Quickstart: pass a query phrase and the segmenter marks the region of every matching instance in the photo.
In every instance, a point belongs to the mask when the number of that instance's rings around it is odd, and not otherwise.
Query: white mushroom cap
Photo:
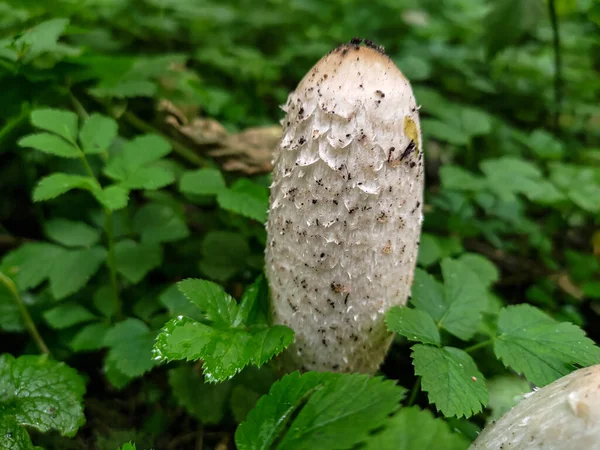
[[[287,351],[288,367],[312,370],[375,372],[383,360],[391,339],[384,322],[384,315],[391,306],[405,304],[409,294],[416,262],[422,217],[423,165],[418,110],[409,82],[380,49],[351,43],[339,47],[327,55],[313,67],[290,96],[284,108],[287,114],[283,122],[284,130],[274,168],[271,201],[267,231],[266,270],[271,290],[274,323],[289,325],[296,333],[295,344]]]
[[[587,450],[600,449],[600,364],[591,367],[580,369],[530,394],[497,421],[485,428],[469,449],[473,450],[479,449],[532,450],[544,449],[551,450]]]

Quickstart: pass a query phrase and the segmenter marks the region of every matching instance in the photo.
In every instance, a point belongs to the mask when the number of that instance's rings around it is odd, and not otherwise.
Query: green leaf
[[[428,393],[429,401],[435,404],[437,409],[446,416],[469,417],[474,414],[480,412],[488,400],[488,393],[483,375],[479,371],[475,363],[467,353],[459,349],[451,347],[445,347],[441,348],[419,344],[412,346],[412,357],[416,375],[421,376],[422,389]]]
[[[384,423],[391,412],[395,411],[406,391],[391,381],[360,374],[350,374],[342,375],[313,372],[300,376],[296,373],[288,375],[273,385],[268,395],[262,398],[244,423],[240,425],[236,433],[236,444],[240,450],[266,449],[270,448],[285,449],[326,449],[330,450],[350,448],[368,438],[370,432]]]
[[[258,221],[262,223],[266,221],[269,202],[269,198],[268,189],[253,182],[243,178],[238,180],[228,189],[219,193],[217,199],[220,207],[226,210]]]
[[[70,48],[58,43],[60,37],[69,23],[69,20],[64,18],[55,18],[40,23],[24,32],[19,38],[15,39],[14,45],[19,51],[21,60],[26,63],[30,62],[36,58],[47,53],[66,53]]]
[[[25,148],[32,148],[55,156],[67,158],[79,158],[81,155],[80,151],[75,147],[60,137],[49,133],[39,133],[26,136],[18,141],[18,146]]]
[[[25,428],[20,425],[14,416],[10,415],[4,415],[0,413],[0,436],[2,436],[2,450],[33,450],[37,449],[33,445],[29,436]]]
[[[237,316],[235,320],[234,324],[246,323],[268,325],[269,321],[269,291],[267,282],[265,276],[261,274],[251,285],[247,287],[242,296]]]
[[[186,318],[175,318],[166,324],[159,335],[154,350],[155,357],[160,360],[204,360],[203,368],[206,379],[210,382],[221,381],[231,378],[249,363],[260,366],[291,344],[293,340],[293,331],[283,326],[276,326],[270,327],[258,325],[247,327],[231,327],[227,328],[222,324],[217,328]]]
[[[36,109],[31,114],[31,122],[33,126],[53,133],[64,138],[70,142],[75,142],[77,138],[78,123],[78,119],[76,114],[70,111],[55,109]]]
[[[16,359],[10,355],[5,354],[0,357],[0,391],[3,395],[0,399],[0,422],[6,423],[8,417],[12,417],[18,424],[32,427],[44,432],[51,430],[56,430],[66,436],[74,436],[79,428],[86,421],[83,412],[82,398],[85,391],[85,386],[83,380],[75,370],[62,363],[50,360],[45,356],[26,355]]]
[[[82,222],[71,221],[66,219],[54,219],[45,223],[45,231],[48,238],[62,245],[70,247],[88,247],[97,243],[100,237],[101,231]]]
[[[429,410],[421,410],[416,407],[407,407],[402,409],[387,421],[385,429],[368,440],[363,450],[466,450],[470,442],[462,436],[453,432],[447,423],[443,420],[435,418]]]
[[[173,285],[168,288],[159,296],[159,301],[168,309],[170,316],[175,317],[181,315],[199,321],[204,319],[201,309],[187,298],[179,289],[177,285]]]
[[[242,234],[226,231],[209,231],[205,236],[202,243],[202,258],[199,264],[201,272],[208,277],[220,281],[226,281],[246,267],[246,260],[250,253],[250,248],[246,238]]]
[[[491,413],[486,422],[489,423],[500,418],[519,402],[525,395],[531,391],[529,383],[524,379],[511,375],[500,375],[487,380],[487,385],[489,392],[489,400],[488,409],[490,409]]]
[[[74,325],[94,320],[97,318],[90,311],[81,305],[73,302],[68,302],[48,310],[43,313],[44,318],[53,329],[61,329],[70,327]]]
[[[162,158],[171,152],[171,147],[168,141],[157,135],[149,134],[147,135],[139,136],[124,144],[121,152],[112,157],[105,168],[104,173],[109,177],[118,181],[126,181],[130,178],[140,169]]]
[[[118,272],[133,284],[139,283],[151,270],[159,266],[162,261],[162,249],[160,245],[150,244],[140,244],[130,240],[125,240],[118,242],[115,246],[115,252]]]
[[[168,169],[156,166],[154,167],[143,167],[138,169],[129,176],[126,180],[121,183],[121,186],[128,189],[140,189],[155,190],[170,185],[175,181],[175,175]]]
[[[452,165],[445,165],[440,168],[440,177],[443,188],[463,191],[472,191],[476,192],[481,190],[485,187],[485,183],[483,179],[461,167]]]
[[[136,450],[136,446],[135,443],[127,442],[129,443],[126,443],[120,448],[116,450]]]
[[[128,378],[132,378],[140,376],[152,369],[158,362],[152,356],[152,349],[156,335],[156,332],[150,330],[146,324],[139,319],[129,318],[116,325],[105,334],[104,344],[110,348],[106,358],[105,365],[113,365],[117,370]]]
[[[230,324],[234,322],[238,309],[237,303],[230,295],[225,292],[221,286],[215,283],[204,280],[194,279],[188,279],[178,283],[179,290],[192,302],[198,306],[205,315],[207,319],[219,324]]]
[[[565,154],[565,147],[563,143],[554,137],[554,136],[543,129],[536,129],[531,134],[527,142],[529,146],[535,153],[539,157],[543,159],[559,159]]]
[[[487,305],[487,291],[477,275],[468,268],[464,263],[446,258],[441,263],[444,280],[443,286],[427,273],[418,269],[415,272],[411,302],[417,308],[429,314],[439,326],[463,340],[468,340],[473,336],[481,319],[481,314]]]
[[[104,345],[104,340],[106,335],[110,328],[109,324],[103,323],[94,323],[82,327],[72,339],[69,344],[69,346],[73,351],[78,352],[93,351],[101,349]]]
[[[434,119],[423,119],[421,122],[422,129],[426,136],[429,136],[437,140],[456,145],[466,145],[469,141],[469,135],[461,129],[460,124],[448,124],[442,121]]]
[[[516,157],[507,156],[495,159],[488,159],[480,163],[481,169],[486,176],[488,188],[499,196],[502,201],[513,201],[515,193],[521,193],[526,195],[530,192],[535,192],[539,190],[538,184],[543,182],[541,170],[535,164]]]
[[[523,34],[534,29],[540,19],[543,15],[545,10],[543,0],[497,0],[487,16],[484,27],[485,32],[484,41],[488,49],[489,56],[492,56],[504,48],[517,42]]]
[[[600,350],[591,339],[587,338],[583,330],[573,324],[565,322],[558,323],[540,310],[532,306],[525,304],[503,308],[500,312],[498,322],[498,335],[494,344],[495,355],[505,364],[519,373],[523,373],[528,380],[539,386],[543,386],[552,382],[576,369],[575,365],[588,366],[600,362]]]
[[[224,178],[219,170],[210,168],[205,168],[194,171],[185,172],[181,178],[179,185],[180,191],[187,194],[202,195],[216,195],[227,189]]]
[[[94,247],[93,248],[77,250],[64,250],[56,260],[52,262],[49,276],[51,293],[55,299],[61,299],[80,290],[97,271],[106,258],[106,251],[104,248]]]
[[[211,384],[205,383],[201,375],[192,369],[188,364],[169,371],[169,384],[178,403],[185,408],[187,412],[204,424],[209,425],[215,425],[220,423],[223,419],[225,415],[227,402],[231,389],[231,384],[227,382],[218,384]]]
[[[40,180],[34,190],[33,199],[36,202],[53,199],[73,189],[80,189],[94,192],[100,189],[98,185],[94,179],[90,177],[60,173],[54,173]]]
[[[87,154],[96,154],[106,152],[117,135],[118,131],[117,122],[113,119],[97,113],[92,113],[85,121],[79,133],[79,137],[83,150]]]
[[[458,261],[464,264],[473,272],[477,275],[484,286],[488,287],[498,281],[500,276],[498,269],[490,260],[480,254],[474,253],[465,253],[458,258]]]
[[[28,290],[36,287],[49,277],[52,269],[56,261],[61,258],[64,248],[52,244],[32,242],[23,244],[17,249],[7,254],[2,261],[0,266],[0,270],[14,280],[20,290]]]
[[[180,215],[171,207],[167,205],[156,203],[149,203],[140,208],[135,215],[133,219],[133,227],[134,231],[140,234],[142,242],[150,244],[154,243],[171,242],[186,238],[190,233],[184,218]]]
[[[438,328],[429,314],[420,310],[397,306],[390,309],[386,316],[386,323],[389,330],[403,336],[412,341],[422,342],[426,344],[441,345],[441,340]]]
[[[125,188],[117,185],[112,185],[100,190],[94,190],[93,193],[96,198],[103,206],[112,211],[121,209],[127,206],[129,197],[128,192]]]
[[[24,327],[21,314],[12,294],[3,283],[0,287],[0,330],[8,332],[20,332],[24,330]]]

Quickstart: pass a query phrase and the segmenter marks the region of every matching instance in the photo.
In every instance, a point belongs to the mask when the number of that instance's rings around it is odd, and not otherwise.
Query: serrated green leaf
[[[235,318],[234,325],[245,323],[268,325],[269,294],[268,285],[264,275],[260,275],[251,285],[247,287],[242,296],[236,319]]]
[[[451,347],[445,347],[441,348],[419,344],[412,346],[412,357],[416,375],[421,376],[422,389],[428,393],[429,401],[435,404],[437,409],[446,416],[469,417],[474,414],[480,412],[488,400],[488,393],[483,375],[479,371],[475,363],[467,353],[459,349]]]
[[[34,190],[33,199],[36,202],[53,199],[73,189],[81,189],[94,192],[100,188],[93,178],[83,176],[66,174],[64,173],[54,173],[40,180]]]
[[[178,403],[186,409],[186,411],[199,420],[204,424],[210,425],[219,424],[225,416],[227,400],[230,394],[231,388],[231,384],[228,382],[217,384],[209,384],[205,383],[201,375],[192,369],[188,364],[169,371],[169,384]]]
[[[79,158],[81,155],[80,151],[74,146],[59,136],[48,133],[39,133],[26,136],[18,141],[18,146],[25,148],[30,148],[59,157],[68,158]]]
[[[496,355],[505,365],[509,366],[519,373],[523,373],[528,380],[539,386],[543,386],[552,382],[576,369],[576,365],[587,366],[600,362],[600,348],[596,347],[593,341],[585,336],[585,332],[573,324],[565,322],[559,323],[555,321],[540,310],[530,305],[523,304],[503,308],[500,312],[498,322],[498,335],[494,344],[494,350]]]
[[[124,181],[120,185],[125,188],[130,189],[140,189],[155,190],[172,184],[175,180],[175,176],[172,172],[165,168],[156,166],[157,167],[143,167],[138,169],[134,172]]]
[[[106,258],[106,251],[104,248],[94,247],[94,248],[75,250],[65,250],[60,254],[60,258],[52,262],[52,266],[49,275],[51,292],[55,299],[61,299],[80,290],[97,271]]]
[[[64,18],[55,18],[40,23],[24,32],[20,37],[15,40],[14,45],[20,52],[20,59],[24,62],[28,63],[40,56],[49,53],[67,52],[71,49],[63,44],[59,47],[58,41],[60,37],[69,23],[69,20]]]
[[[421,122],[423,132],[426,136],[430,136],[437,140],[456,145],[466,145],[469,141],[469,135],[463,131],[459,123],[457,124],[449,124],[443,121],[435,119],[423,119]]]
[[[180,316],[181,315],[199,321],[204,319],[201,309],[197,305],[192,302],[178,289],[177,285],[173,285],[163,291],[158,300],[168,309],[169,313],[172,317]]]
[[[151,203],[145,205],[137,211],[133,219],[133,225],[134,231],[140,234],[142,242],[151,244],[152,243],[173,242],[185,238],[189,236],[189,230],[183,217],[177,213],[174,209],[167,205],[156,203]]]
[[[70,327],[74,325],[95,320],[97,317],[93,315],[90,311],[81,305],[73,302],[68,302],[48,310],[43,313],[44,318],[53,329],[61,329]]]
[[[52,244],[32,242],[24,244],[17,249],[7,254],[2,261],[0,266],[0,270],[14,280],[20,290],[28,290],[36,287],[49,277],[55,261],[59,259],[64,252],[63,248]]]
[[[150,330],[146,324],[139,319],[129,318],[116,325],[105,334],[104,344],[110,348],[105,361],[106,365],[113,365],[120,372],[128,378],[134,378],[142,375],[158,364],[152,355],[152,349],[157,332]]]
[[[179,185],[180,191],[187,194],[202,195],[216,195],[225,190],[226,186],[224,178],[219,170],[210,168],[205,168],[194,171],[185,172],[181,178]]]
[[[103,206],[112,211],[121,209],[127,206],[129,198],[129,194],[128,190],[120,186],[116,185],[112,185],[100,190],[94,190],[93,193],[96,198]]]
[[[147,80],[124,80],[112,85],[106,83],[100,84],[90,90],[91,94],[97,97],[113,97],[118,98],[141,97],[151,97],[156,93],[157,87],[155,83]]]
[[[473,272],[477,275],[484,286],[488,287],[498,281],[500,276],[498,269],[490,260],[480,254],[474,253],[465,253],[458,258],[459,261],[467,266]]]
[[[440,168],[440,177],[443,187],[447,189],[470,191],[478,192],[485,187],[485,181],[480,177],[472,173],[461,167],[452,165],[445,165]]]
[[[83,414],[82,398],[85,391],[85,386],[82,378],[74,370],[63,363],[53,361],[44,356],[23,355],[17,359],[5,353],[0,358],[0,390],[3,394],[0,400],[0,420],[6,420],[5,417],[13,417],[19,425],[24,425],[32,427],[44,432],[51,430],[56,430],[66,436],[73,436],[86,420]]]
[[[106,323],[94,323],[82,327],[72,339],[69,344],[69,346],[73,351],[78,352],[93,351],[98,350],[104,347],[104,341],[106,334],[110,329],[110,326]]]
[[[0,436],[2,436],[2,450],[33,450],[37,449],[33,445],[26,429],[19,424],[14,416],[10,415],[4,415],[0,413]]]
[[[461,339],[466,340],[473,336],[481,319],[481,314],[487,305],[487,291],[477,275],[470,270],[466,265],[458,261],[446,258],[441,263],[444,280],[443,286],[426,273],[418,269],[415,272],[415,280],[413,284],[411,302],[419,309],[429,314],[439,326]]]
[[[198,306],[205,315],[207,319],[220,324],[230,324],[234,322],[238,309],[237,302],[228,294],[224,290],[220,285],[209,281],[197,279],[187,279],[178,283],[179,290],[192,302]]]
[[[121,152],[111,158],[104,171],[106,175],[115,180],[123,182],[128,180],[137,170],[152,163],[169,154],[172,149],[168,141],[157,135],[149,134],[147,135],[139,136],[124,144]]]
[[[287,327],[279,326],[268,327],[259,325],[241,328],[223,328],[215,328],[187,318],[176,318],[167,323],[158,336],[154,349],[155,358],[165,361],[172,360],[204,360],[203,368],[206,379],[210,382],[223,381],[232,377],[250,363],[260,366],[291,344],[293,340],[293,331]]]
[[[418,310],[405,307],[392,307],[386,315],[386,323],[389,330],[403,336],[412,341],[422,342],[426,344],[441,345],[441,340],[439,331],[430,315],[423,311]]]
[[[350,448],[367,439],[371,431],[384,423],[390,413],[397,409],[406,391],[391,381],[358,374],[334,374],[310,372],[301,376],[296,373],[288,375],[273,385],[268,395],[259,400],[255,409],[250,412],[246,421],[240,425],[236,433],[236,444],[240,450],[249,450],[275,448],[280,449],[295,449],[304,448],[332,450]]]
[[[136,450],[136,446],[135,443],[127,442],[129,443],[126,443],[119,449],[116,450]]]
[[[469,446],[469,441],[462,436],[452,431],[444,420],[434,418],[431,412],[427,410],[421,410],[415,406],[402,409],[387,421],[385,429],[368,440],[364,450],[464,450]]]
[[[33,126],[53,133],[64,138],[70,142],[75,142],[77,138],[78,123],[78,119],[76,114],[71,111],[47,108],[34,110],[31,114],[31,122]]]
[[[162,261],[162,249],[160,245],[152,244],[143,244],[137,243],[131,240],[125,240],[118,242],[115,246],[115,250],[117,266],[117,271],[134,284],[140,282],[151,270],[159,266]]]
[[[70,247],[88,247],[97,243],[100,237],[101,231],[88,225],[83,222],[78,222],[65,219],[54,219],[45,223],[45,231],[48,238],[63,245]]]
[[[200,261],[199,266],[202,273],[209,278],[222,282],[227,280],[246,267],[246,260],[250,254],[250,248],[246,238],[241,234],[228,231],[209,231],[205,236],[202,243],[202,258]]]
[[[96,113],[92,113],[85,121],[79,133],[79,137],[83,151],[87,154],[98,154],[106,151],[116,137],[118,132],[118,126],[116,121],[109,117]]]
[[[228,211],[262,222],[266,222],[269,199],[267,189],[247,179],[242,178],[236,181],[230,188],[219,193],[217,199],[220,207]]]

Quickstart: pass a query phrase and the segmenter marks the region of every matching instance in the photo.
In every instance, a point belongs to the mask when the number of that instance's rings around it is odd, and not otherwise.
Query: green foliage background
[[[332,0],[227,0],[194,2],[187,0],[0,1],[0,80],[3,92],[0,127],[0,449],[45,449],[201,448],[465,448],[485,423],[507,411],[533,384],[542,386],[577,368],[600,361],[600,239],[600,0]],[[268,298],[262,272],[269,174],[250,176],[226,171],[199,146],[175,138],[165,126],[158,104],[166,99],[183,111],[219,121],[230,132],[276,123],[287,95],[321,55],[357,35],[379,43],[411,81],[421,112],[427,176],[424,226],[410,308],[394,309],[387,316],[388,327],[399,335],[378,377],[326,374],[292,374],[280,379],[272,359],[294,339],[289,328],[268,326]],[[35,387],[38,397],[19,394]]]

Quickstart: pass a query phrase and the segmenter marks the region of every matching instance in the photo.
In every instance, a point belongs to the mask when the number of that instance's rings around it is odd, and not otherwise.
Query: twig
[[[562,77],[562,67],[560,45],[560,35],[559,24],[556,12],[555,0],[548,0],[548,10],[550,18],[553,35],[554,63],[554,99],[555,103],[554,108],[554,114],[553,118],[555,131],[558,132],[560,124],[559,123],[560,114],[562,99],[562,86],[563,82]]]
[[[29,312],[22,299],[14,282],[7,276],[0,271],[0,281],[10,292],[21,314],[24,323],[29,333],[36,343],[40,351],[45,354],[51,355],[49,350],[38,331],[33,321]]]

